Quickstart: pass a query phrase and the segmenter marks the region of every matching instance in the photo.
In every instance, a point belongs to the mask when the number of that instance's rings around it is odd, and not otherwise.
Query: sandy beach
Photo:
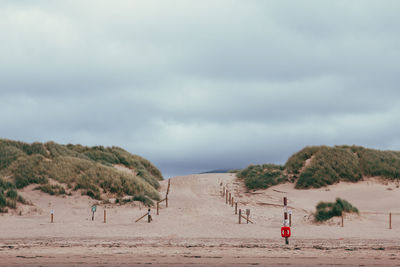
[[[0,265],[5,266],[84,266],[130,266],[248,266],[252,265],[271,266],[308,266],[312,265],[325,266],[339,265],[344,266],[400,266],[400,214],[400,205],[393,199],[400,199],[400,189],[394,184],[384,183],[372,178],[356,184],[343,182],[326,188],[306,190],[297,190],[289,183],[272,187],[268,189],[248,192],[234,174],[204,174],[172,178],[167,209],[164,201],[161,205],[159,215],[152,209],[153,222],[148,224],[146,218],[135,224],[135,220],[146,213],[147,208],[136,202],[120,206],[116,204],[102,204],[98,206],[94,221],[91,220],[91,206],[95,201],[77,193],[63,197],[51,196],[35,190],[31,186],[21,190],[21,195],[33,203],[21,208],[21,214],[5,214],[0,217]],[[340,217],[323,224],[315,224],[311,215],[319,201],[333,201],[337,197],[345,198],[360,210],[360,215],[345,215],[343,228],[340,224]],[[292,212],[292,235],[289,245],[285,245],[280,233],[283,217],[282,199],[285,195],[288,199],[288,205]],[[226,204],[222,192],[223,187],[228,188],[241,210],[250,209],[250,218],[255,224],[239,223],[234,207]],[[160,191],[161,195],[165,195],[167,182],[163,180]],[[392,229],[389,229],[389,212],[392,212]],[[54,223],[50,223],[50,212],[54,209]],[[107,222],[103,221],[104,209],[107,213]]]

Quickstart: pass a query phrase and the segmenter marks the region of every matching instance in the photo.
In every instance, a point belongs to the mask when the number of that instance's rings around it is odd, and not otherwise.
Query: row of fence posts
[[[254,223],[249,219],[250,212],[250,209],[246,209],[246,216],[245,218],[242,214],[242,210],[240,208],[238,212],[238,203],[234,202],[234,198],[225,186],[224,186],[222,190],[222,196],[225,197],[225,202],[233,207],[234,204],[235,206],[235,214],[236,216],[239,212],[239,224],[241,224],[241,220],[242,218],[246,219],[247,223],[252,222],[250,223]],[[292,225],[292,214],[291,212],[287,212],[285,216],[288,216],[284,219],[288,219],[288,223],[290,228]],[[389,212],[389,229],[392,229],[392,212]],[[344,227],[344,216],[342,213],[341,218],[341,227]]]
[[[245,219],[247,224],[250,222],[250,223],[254,224],[254,222],[250,220],[249,215],[250,217],[250,209],[246,209],[246,215],[245,217],[242,213],[242,209],[238,209],[238,202],[234,202],[234,198],[232,195],[225,186],[222,189],[222,197],[225,197],[225,202],[232,207],[235,206],[235,215],[238,215],[238,223],[241,224],[242,220],[242,218]]]
[[[168,208],[168,196],[170,189],[170,179],[169,179],[165,198],[161,200],[156,203],[156,209],[157,213],[155,214],[159,215],[160,203],[162,203],[164,200],[166,203],[166,208]],[[97,209],[96,205],[92,205],[91,209],[92,213],[92,221],[94,221],[94,216]],[[54,212],[53,208],[50,212],[50,222],[53,223],[54,223]],[[107,219],[106,209],[105,208],[103,212],[104,218],[103,222],[106,223]],[[134,222],[137,222],[143,218],[147,215],[149,215],[149,213],[146,213],[146,214],[142,216]]]
[[[94,221],[94,216],[97,208],[96,205],[92,205],[91,209],[92,213],[92,221]],[[50,212],[50,222],[53,223],[54,223],[54,212],[53,208]],[[106,223],[106,219],[107,217],[106,213],[106,209],[104,209],[103,212],[103,222]]]
[[[249,209],[246,209],[246,217],[242,215],[242,211],[240,208],[238,211],[238,203],[234,202],[234,198],[232,195],[225,186],[222,189],[222,196],[225,197],[225,202],[233,207],[234,204],[235,206],[235,214],[236,216],[239,212],[239,221],[238,219],[239,224],[241,224],[241,220],[242,218],[246,219],[247,223],[252,222],[250,223],[254,223],[249,219],[250,211]],[[293,226],[292,225],[292,213],[288,212],[285,216],[289,217],[284,219],[288,219],[289,227]],[[392,229],[392,212],[389,212],[389,229]],[[341,218],[341,227],[344,227],[344,216],[342,213]]]
[[[389,212],[389,229],[392,229],[392,212]],[[344,216],[342,212],[341,219],[341,227],[344,227]]]
[[[241,224],[241,220],[242,218],[246,219],[247,224],[250,223],[248,222],[253,223],[249,218],[250,214],[250,209],[246,209],[246,217],[242,215],[242,211],[240,208],[238,211],[238,203],[234,202],[234,198],[230,192],[224,187],[223,186],[222,194],[223,198],[225,196],[226,200],[226,204],[232,205],[231,206],[231,207],[235,206],[235,215],[239,215],[238,223]],[[166,208],[168,208],[168,196],[170,189],[170,179],[169,179],[165,198],[161,200],[156,203],[156,214],[159,215],[160,203],[164,202],[165,200],[166,204]],[[389,229],[392,229],[392,212],[389,212]],[[50,220],[52,224],[54,221],[54,211],[53,208],[50,212]],[[92,205],[92,222],[94,219],[94,214],[96,211],[96,205]],[[289,213],[288,215],[289,223],[290,228],[292,224],[291,215],[291,213]],[[344,227],[344,216],[342,213],[341,218],[341,227]],[[104,218],[103,222],[106,223],[106,217],[107,219],[106,211],[104,208],[103,215],[104,213]],[[141,217],[134,222],[137,222],[149,214],[147,213]]]

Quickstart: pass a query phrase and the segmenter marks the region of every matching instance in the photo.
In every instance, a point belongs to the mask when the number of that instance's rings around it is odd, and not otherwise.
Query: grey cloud
[[[105,1],[3,1],[0,5],[0,136],[29,142],[53,140],[64,143],[82,143],[86,145],[117,145],[144,156],[156,163],[167,176],[230,167],[243,167],[251,163],[284,163],[288,156],[307,145],[357,144],[382,149],[400,149],[398,108],[400,103],[399,79],[400,41],[397,26],[400,22],[397,12],[400,5],[397,1],[296,1],[120,1]]]

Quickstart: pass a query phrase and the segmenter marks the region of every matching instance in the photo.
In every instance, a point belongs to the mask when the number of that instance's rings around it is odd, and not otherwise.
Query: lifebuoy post
[[[288,216],[287,201],[287,197],[285,197],[283,198],[284,206],[284,217],[283,226],[281,229],[281,236],[285,238],[285,244],[289,245],[289,237],[291,236],[291,232],[289,224]]]

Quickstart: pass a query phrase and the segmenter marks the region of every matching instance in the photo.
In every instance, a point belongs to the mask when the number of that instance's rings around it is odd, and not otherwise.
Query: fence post
[[[231,207],[233,207],[234,199],[232,196],[231,203]]]
[[[168,206],[168,195],[167,194],[165,199],[166,201],[166,209]]]
[[[289,225],[291,228],[292,224],[292,220],[291,217],[292,219],[292,215],[290,212],[289,215]]]
[[[225,194],[225,187],[223,187],[222,195],[224,198]]]
[[[341,219],[341,227],[344,227],[344,217],[342,212]]]
[[[389,229],[392,229],[392,214],[390,211],[389,216]]]
[[[235,215],[237,215],[237,201],[235,204]]]
[[[229,193],[229,199],[228,203],[231,204],[231,193]]]
[[[228,204],[228,190],[226,188],[226,204]]]
[[[239,224],[241,224],[241,215],[242,217],[241,213],[241,209],[239,209]]]
[[[157,215],[159,215],[159,202],[157,202]]]

